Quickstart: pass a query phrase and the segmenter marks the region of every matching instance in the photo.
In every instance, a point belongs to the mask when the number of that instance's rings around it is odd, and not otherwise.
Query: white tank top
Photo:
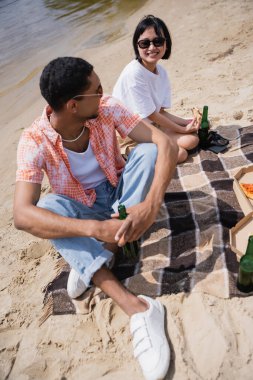
[[[68,157],[72,173],[77,180],[82,184],[85,190],[89,189],[93,189],[106,180],[106,177],[99,164],[93,152],[90,142],[87,149],[85,152],[79,153],[70,150],[64,147],[64,149]]]

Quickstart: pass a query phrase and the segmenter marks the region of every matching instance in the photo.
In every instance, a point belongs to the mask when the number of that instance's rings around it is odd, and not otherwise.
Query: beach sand
[[[14,380],[42,379],[131,380],[143,378],[137,362],[133,357],[128,318],[110,299],[102,301],[90,315],[52,316],[39,328],[38,320],[42,313],[43,295],[42,289],[52,279],[56,256],[49,243],[17,230],[13,227],[12,203],[15,180],[15,165],[17,144],[22,129],[30,125],[34,118],[41,114],[44,103],[39,94],[37,73],[24,87],[15,88],[12,94],[3,95],[1,101],[1,142],[0,160],[1,164],[0,201],[1,256],[0,261],[0,378]],[[247,126],[253,123],[253,72],[252,68],[253,46],[253,2],[249,0],[206,0],[158,0],[147,2],[145,6],[125,21],[125,37],[98,48],[81,51],[76,54],[91,62],[101,79],[105,92],[110,93],[121,70],[133,57],[131,39],[134,28],[141,17],[150,13],[162,18],[169,27],[173,42],[172,58],[162,63],[169,73],[172,85],[172,113],[187,117],[191,115],[192,106],[202,107],[206,103],[209,107],[210,118],[214,126],[227,125]],[[224,300],[200,293],[182,294],[159,297],[166,308],[166,325],[172,353],[171,365],[166,379],[184,380],[189,379],[239,379],[250,380],[253,376],[253,330],[252,326],[253,308],[253,297]],[[13,103],[13,95],[18,102]]]

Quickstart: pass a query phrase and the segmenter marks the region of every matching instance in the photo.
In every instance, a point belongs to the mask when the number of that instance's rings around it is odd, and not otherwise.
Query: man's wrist
[[[152,197],[152,195],[148,195],[145,201],[144,200],[145,205],[150,212],[151,214],[156,216],[161,206],[162,202],[163,201],[159,201],[159,200],[156,195],[156,197]]]
[[[101,235],[102,222],[101,221],[93,220],[89,220],[89,221],[85,227],[86,227],[85,230],[86,234],[84,235],[87,237],[99,239]]]

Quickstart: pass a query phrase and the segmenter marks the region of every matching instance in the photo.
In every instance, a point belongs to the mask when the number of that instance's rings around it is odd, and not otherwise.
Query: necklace
[[[83,134],[86,128],[84,125],[83,128],[80,134],[74,139],[63,139],[62,137],[62,141],[65,142],[74,142],[78,140]],[[52,126],[52,120],[51,122],[52,113],[49,117],[49,121]]]
[[[74,142],[78,140],[83,134],[86,128],[85,126],[84,126],[80,134],[74,139],[63,139],[62,137],[62,141],[65,142]]]

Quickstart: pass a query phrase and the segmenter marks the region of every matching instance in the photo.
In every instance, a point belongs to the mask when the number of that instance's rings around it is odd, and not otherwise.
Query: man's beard
[[[96,114],[94,114],[88,117],[87,119],[89,120],[90,119],[94,119],[98,117],[98,113]]]

